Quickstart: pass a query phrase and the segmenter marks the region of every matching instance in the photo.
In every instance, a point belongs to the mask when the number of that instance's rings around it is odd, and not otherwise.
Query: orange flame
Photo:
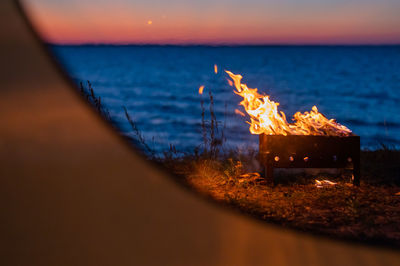
[[[317,180],[316,178],[315,183],[315,184],[317,188],[330,187],[334,186],[338,183],[333,182],[329,180]]]
[[[216,64],[214,66],[214,71],[216,75],[218,72],[218,68]]]
[[[235,113],[244,117],[245,117],[245,114],[239,110],[237,109],[235,109]]]
[[[242,75],[236,75],[229,71],[225,71],[233,81],[233,84],[236,89],[234,92],[244,98],[240,103],[250,117],[250,126],[249,130],[253,134],[286,135],[315,135],[338,136],[348,136],[352,134],[352,131],[346,127],[338,123],[333,119],[328,119],[318,111],[317,107],[313,106],[311,111],[302,113],[298,112],[293,116],[294,123],[288,123],[284,112],[278,110],[279,103],[270,100],[269,96],[265,96],[258,93],[256,89],[248,88],[246,84],[241,83]]]
[[[204,86],[203,85],[199,87],[199,94],[202,95],[203,94]]]

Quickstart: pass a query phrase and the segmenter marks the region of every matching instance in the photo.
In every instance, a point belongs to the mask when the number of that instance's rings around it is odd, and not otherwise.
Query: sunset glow
[[[284,1],[259,1],[255,0],[243,1],[233,0],[217,1],[192,1],[172,0],[167,2],[151,1],[133,1],[118,0],[114,1],[74,0],[70,1],[24,0],[24,6],[39,32],[47,41],[55,43],[117,43],[152,44],[386,44],[400,43],[400,16],[396,15],[400,7],[400,2],[388,0],[379,1],[364,1],[360,0],[328,2],[311,0],[303,1],[288,0]]]

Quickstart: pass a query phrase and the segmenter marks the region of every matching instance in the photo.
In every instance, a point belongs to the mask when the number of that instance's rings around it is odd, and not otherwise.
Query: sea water
[[[103,46],[86,45],[82,46],[49,46],[55,56],[75,83],[90,81],[96,94],[100,96],[105,107],[109,110],[111,117],[123,134],[135,137],[135,133],[129,125],[124,113],[125,106],[150,147],[158,151],[168,150],[170,143],[181,151],[191,152],[203,142],[201,124],[201,99],[206,110],[206,120],[210,120],[209,105],[209,90],[214,97],[214,111],[221,128],[225,127],[224,132],[228,146],[244,149],[258,146],[258,138],[249,132],[248,118],[235,114],[235,109],[244,110],[238,105],[242,98],[233,93],[233,88],[228,85],[227,76],[223,70],[228,70],[243,76],[243,82],[265,94],[270,95],[270,99],[280,103],[279,109],[285,112],[289,122],[296,111],[309,111],[314,104],[327,118],[334,118],[360,136],[362,147],[375,149],[381,144],[400,146],[400,46],[257,46],[225,47],[191,46]],[[201,85],[205,86],[203,95],[199,95],[198,90]],[[214,65],[218,66],[218,73],[214,74]]]

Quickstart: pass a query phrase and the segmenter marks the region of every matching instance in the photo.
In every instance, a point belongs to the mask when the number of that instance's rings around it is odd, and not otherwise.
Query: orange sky
[[[142,1],[113,0],[115,1],[93,0],[61,0],[57,1],[45,0],[24,0],[26,10],[39,32],[47,41],[55,43],[106,43],[167,44],[386,44],[400,43],[400,18],[397,14],[400,9],[400,1],[385,0],[379,2],[365,0],[339,1],[335,4],[315,0],[301,1],[303,5],[293,0],[269,1],[254,0],[190,1],[177,0],[161,1],[152,0]]]

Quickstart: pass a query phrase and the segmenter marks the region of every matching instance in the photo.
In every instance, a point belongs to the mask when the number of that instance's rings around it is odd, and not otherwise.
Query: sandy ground
[[[0,172],[0,265],[262,265],[400,265],[400,254],[392,250],[361,246],[314,237],[262,224],[205,201],[174,183],[164,173],[145,162],[128,147],[74,92],[51,63],[24,23],[13,1],[7,0],[0,3],[0,56]]]

